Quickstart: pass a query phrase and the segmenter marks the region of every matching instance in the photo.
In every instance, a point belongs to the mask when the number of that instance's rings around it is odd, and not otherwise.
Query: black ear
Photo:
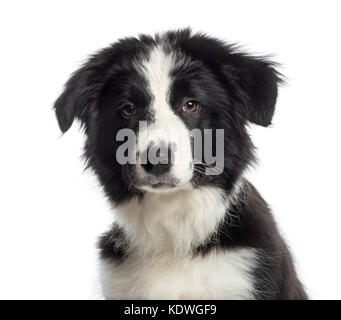
[[[236,95],[237,99],[241,102],[242,115],[249,121],[262,126],[266,126],[270,125],[274,113],[278,90],[278,86],[282,81],[280,75],[275,69],[275,64],[264,58],[254,57],[237,53],[230,54],[229,64],[223,68],[226,70],[231,79],[231,73],[234,83],[235,81]]]
[[[54,107],[60,128],[63,133],[67,131],[71,126],[75,118],[81,119],[82,124],[86,126],[87,119],[91,103],[95,100],[95,96],[98,90],[99,82],[95,69],[89,62],[73,74],[66,84],[63,92],[55,102]]]

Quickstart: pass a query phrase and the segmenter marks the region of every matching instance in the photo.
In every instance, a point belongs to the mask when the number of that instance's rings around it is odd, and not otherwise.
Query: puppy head
[[[75,118],[80,120],[87,136],[86,153],[89,163],[99,177],[108,195],[115,202],[120,202],[134,195],[146,192],[170,192],[175,190],[193,188],[207,184],[219,185],[229,191],[242,171],[252,159],[252,145],[245,128],[247,121],[268,127],[273,116],[277,94],[277,85],[281,81],[271,62],[244,54],[218,40],[199,34],[192,35],[188,29],[152,37],[144,36],[122,40],[96,54],[70,78],[54,106],[61,130],[66,133]],[[207,160],[220,158],[217,165]]]

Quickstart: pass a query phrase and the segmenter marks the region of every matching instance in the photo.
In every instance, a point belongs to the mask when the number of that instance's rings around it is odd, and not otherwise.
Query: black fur
[[[230,249],[242,247],[249,247],[256,248],[258,253],[263,253],[256,271],[257,284],[256,282],[257,299],[306,299],[307,297],[295,273],[292,260],[288,249],[277,229],[275,222],[267,205],[257,191],[250,183],[246,183],[246,185],[235,205],[230,208],[225,220],[221,223],[216,233],[211,236],[206,242],[196,249],[197,254],[205,255],[214,248],[219,249],[227,248]]]
[[[101,236],[100,241],[99,239],[98,245],[101,249],[101,257],[107,259],[115,259],[121,261],[123,261],[127,254],[127,249],[129,245],[128,239],[125,235],[124,230],[120,227],[118,225],[114,224],[110,231]]]
[[[275,69],[275,64],[264,58],[251,56],[241,52],[234,46],[226,44],[216,39],[200,34],[191,35],[190,30],[187,29],[153,37],[146,36],[124,39],[97,53],[68,80],[64,91],[54,105],[61,130],[66,133],[75,118],[79,119],[84,127],[87,137],[85,153],[89,166],[95,171],[109,198],[114,204],[119,204],[136,195],[143,197],[143,193],[135,188],[130,188],[133,177],[131,165],[118,165],[115,156],[119,143],[112,138],[117,131],[125,127],[137,130],[138,120],[152,121],[153,116],[147,108],[151,98],[143,78],[133,69],[131,62],[140,60],[147,57],[153,45],[162,43],[166,49],[177,53],[179,59],[185,58],[186,63],[180,64],[173,73],[174,81],[171,90],[171,104],[175,110],[184,96],[196,97],[203,105],[200,115],[182,119],[188,128],[223,128],[225,133],[224,170],[220,176],[206,176],[196,171],[192,181],[194,186],[214,185],[223,188],[228,195],[243,171],[254,159],[253,146],[245,127],[248,121],[264,126],[270,125],[274,113],[277,96],[277,88],[282,79]],[[213,248],[220,249],[243,247],[258,248],[264,255],[256,271],[258,299],[304,299],[306,296],[298,279],[288,250],[278,231],[267,205],[251,184],[247,184],[242,197],[227,215],[230,220],[222,222],[217,233],[196,249],[195,254],[205,254]],[[127,243],[123,231],[116,227],[102,238],[99,245],[104,258],[124,259]],[[128,120],[121,119],[117,111],[125,102],[132,102],[139,107],[137,118]],[[199,170],[205,168],[196,163]]]

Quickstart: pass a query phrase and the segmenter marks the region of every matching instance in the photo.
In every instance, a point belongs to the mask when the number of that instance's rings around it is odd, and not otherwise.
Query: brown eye
[[[130,105],[126,105],[121,108],[120,107],[120,111],[123,117],[127,118],[131,118],[135,116],[136,114],[136,107],[132,105],[128,104]]]
[[[199,110],[201,105],[200,104],[198,101],[192,100],[187,100],[182,106],[182,112],[187,113],[191,113],[195,112]]]

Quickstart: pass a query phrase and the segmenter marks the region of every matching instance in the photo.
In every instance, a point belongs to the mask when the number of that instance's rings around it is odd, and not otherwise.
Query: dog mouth
[[[190,180],[183,182],[173,177],[169,177],[161,179],[150,178],[150,177],[136,181],[132,185],[134,188],[143,192],[154,193],[170,193],[175,192],[179,190],[188,190],[194,188]]]
[[[126,182],[127,180],[128,189],[134,189],[138,191],[147,192],[154,192],[156,193],[161,192],[165,193],[182,189],[192,189],[191,177],[184,176],[180,178],[168,172],[157,176],[143,172],[134,166],[126,166],[124,171]]]
[[[135,184],[135,188],[145,191],[156,192],[168,191],[176,189],[180,184],[179,180],[171,176],[167,175],[168,176],[160,177],[148,176],[138,179],[137,180]]]
[[[149,185],[149,186],[154,189],[168,189],[175,188],[176,186],[176,185],[172,183],[168,183],[158,182],[160,183],[156,183]]]
[[[143,179],[143,181],[141,181],[138,187],[141,189],[158,190],[164,190],[176,188],[179,184],[179,182],[178,180],[173,178],[163,179],[155,179],[151,178],[153,179]]]

